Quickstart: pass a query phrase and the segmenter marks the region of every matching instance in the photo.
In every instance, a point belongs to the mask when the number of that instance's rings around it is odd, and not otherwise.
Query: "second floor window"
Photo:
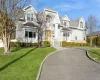
[[[68,25],[67,24],[65,20],[64,22],[64,26]]]
[[[83,28],[83,22],[80,22],[80,28]]]
[[[33,14],[27,14],[27,20],[29,21],[33,21]]]

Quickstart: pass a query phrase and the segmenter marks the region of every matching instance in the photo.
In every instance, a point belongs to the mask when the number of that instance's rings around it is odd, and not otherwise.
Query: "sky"
[[[62,16],[66,15],[71,19],[76,19],[80,17],[84,17],[85,19],[86,21],[88,17],[88,16],[92,15],[98,17],[96,18],[100,18],[100,0],[29,0],[30,5],[33,5],[34,8],[39,11],[43,10],[45,8],[50,8],[55,10],[58,11],[59,15]]]

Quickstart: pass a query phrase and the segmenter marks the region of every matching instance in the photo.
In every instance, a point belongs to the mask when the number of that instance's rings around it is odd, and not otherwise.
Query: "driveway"
[[[100,80],[100,65],[92,61],[88,58],[87,59],[86,52],[85,50],[77,49],[66,49],[61,51],[60,51],[48,57],[44,63],[40,77],[40,79],[38,80]]]

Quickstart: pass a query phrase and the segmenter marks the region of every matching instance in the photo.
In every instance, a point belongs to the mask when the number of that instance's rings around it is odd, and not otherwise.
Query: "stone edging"
[[[50,55],[54,54],[59,51],[64,50],[64,49],[60,49],[62,50],[57,50],[53,52],[52,52],[45,57],[41,64],[37,75],[36,80],[39,80],[40,78],[41,73],[43,65],[45,61]],[[68,48],[64,48],[66,49]]]
[[[99,64],[100,64],[100,62],[96,60],[89,55],[88,50],[86,52],[87,57],[93,61]]]

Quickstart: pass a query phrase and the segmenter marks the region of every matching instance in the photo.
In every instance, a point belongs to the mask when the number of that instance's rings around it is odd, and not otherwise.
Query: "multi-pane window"
[[[27,20],[29,21],[33,21],[33,14],[27,14]]]
[[[28,38],[36,38],[36,32],[29,31],[25,31],[25,37]]]
[[[80,22],[80,28],[83,28],[83,22]]]

